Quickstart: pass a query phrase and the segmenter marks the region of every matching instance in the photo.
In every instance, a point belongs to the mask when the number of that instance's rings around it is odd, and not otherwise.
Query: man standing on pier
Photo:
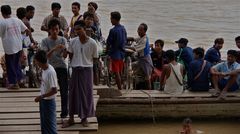
[[[121,15],[119,12],[115,11],[116,12],[111,12],[111,22],[114,26],[110,31],[107,40],[107,50],[109,57],[110,55],[112,66],[112,72],[115,73],[115,79],[119,90],[123,89],[122,88],[121,83],[121,73],[123,69],[124,63],[123,61],[124,57],[124,48],[127,42],[127,34],[125,29],[123,25],[120,24]]]
[[[3,48],[5,53],[6,66],[7,70],[7,75],[9,84],[8,89],[19,89],[18,81],[19,82],[20,82],[22,78],[22,75],[20,65],[20,58],[22,47],[22,33],[27,32],[28,34],[28,28],[24,25],[22,21],[16,18],[11,17],[11,7],[8,5],[5,5],[1,6],[1,12],[4,19],[1,19],[0,22],[0,36],[2,39]]]
[[[62,119],[66,118],[68,114],[68,85],[67,70],[67,66],[64,60],[67,56],[66,44],[66,40],[64,37],[58,36],[60,26],[60,22],[57,20],[55,19],[53,19],[49,21],[48,25],[50,36],[42,40],[41,49],[47,52],[47,56],[49,64],[51,64],[54,68],[57,74],[58,81],[59,87],[60,85],[61,104],[61,115],[60,115]]]
[[[88,122],[87,118],[95,116],[94,106],[93,93],[93,65],[95,61],[96,63],[98,56],[97,49],[97,45],[95,41],[86,34],[85,28],[86,26],[84,20],[80,20],[75,22],[74,27],[75,32],[77,33],[78,37],[73,38],[70,42],[68,50],[69,56],[71,60],[72,72],[72,76],[70,80],[69,87],[69,116],[70,116],[69,120],[63,122],[62,128],[63,127],[64,128],[70,126],[74,124],[74,115],[77,114],[79,118],[80,117],[82,125],[86,128],[88,126]]]

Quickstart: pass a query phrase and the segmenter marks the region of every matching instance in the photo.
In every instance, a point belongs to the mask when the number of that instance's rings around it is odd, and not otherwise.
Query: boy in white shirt
[[[36,64],[42,69],[42,78],[41,82],[40,95],[35,98],[35,102],[39,102],[40,108],[40,119],[41,129],[42,133],[47,134],[57,134],[56,112],[56,105],[55,98],[57,91],[58,86],[57,77],[56,73],[54,69],[51,65],[47,63],[47,59],[46,52],[42,50],[41,50],[37,52],[34,59],[35,59]]]

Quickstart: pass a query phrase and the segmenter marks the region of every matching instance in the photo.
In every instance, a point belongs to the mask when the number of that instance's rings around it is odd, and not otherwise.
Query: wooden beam
[[[40,125],[40,120],[39,118],[37,119],[14,119],[4,120],[0,120],[0,126],[3,126],[10,125],[8,126],[13,125]],[[91,117],[93,118],[88,118],[88,122],[91,123],[97,123],[97,118],[95,117]],[[75,118],[75,122],[76,124],[80,124],[81,120],[79,118]],[[60,118],[57,118],[57,124],[61,124],[62,123]]]
[[[39,131],[41,130],[40,125],[16,125],[12,126],[0,126],[0,130],[1,134],[3,132],[16,132],[35,131]],[[84,127],[80,124],[74,124],[74,125],[67,128],[61,128],[61,124],[60,126],[59,124],[57,130],[60,131],[94,131],[98,130],[98,124],[96,123],[92,123],[94,124],[89,124],[89,126],[88,127]]]
[[[0,120],[5,120],[20,119],[39,119],[40,117],[40,113],[38,112],[33,112],[31,113],[0,113]],[[57,112],[57,118],[60,118],[60,112]],[[75,119],[78,119],[79,118],[76,114],[75,117]],[[90,117],[93,118],[97,118],[95,117]],[[91,120],[93,120],[92,118]]]

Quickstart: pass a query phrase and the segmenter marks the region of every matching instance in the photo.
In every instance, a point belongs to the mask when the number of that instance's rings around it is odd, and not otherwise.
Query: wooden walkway
[[[40,92],[38,88],[28,88],[16,90],[8,90],[4,88],[0,88],[0,134],[39,134],[41,130],[40,125],[39,104],[34,102],[34,100],[35,96],[39,95],[39,91]],[[89,124],[90,122],[89,127],[83,127],[80,123],[80,119],[76,117],[75,120],[76,124],[68,128],[61,128],[60,107],[60,93],[59,91],[56,98],[57,106],[57,121],[59,134],[78,134],[80,130],[81,131],[94,131],[98,130],[98,122],[96,117],[88,118]],[[96,93],[98,91],[94,90],[94,101],[95,109],[96,111],[96,107],[99,97]],[[106,87],[94,87],[95,89],[104,88],[108,88]]]

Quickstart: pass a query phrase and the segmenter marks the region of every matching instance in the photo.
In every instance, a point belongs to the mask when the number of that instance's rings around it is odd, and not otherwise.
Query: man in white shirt
[[[63,123],[63,128],[67,127],[74,124],[74,115],[76,114],[81,118],[81,122],[84,127],[88,126],[88,122],[86,118],[95,116],[93,96],[93,63],[97,61],[98,56],[97,49],[96,41],[86,35],[85,26],[85,22],[82,20],[79,21],[76,21],[74,25],[74,29],[78,36],[78,37],[73,38],[70,42],[68,50],[70,59],[71,59],[71,65],[73,69],[72,74],[72,76],[70,80],[69,89],[69,115],[70,117],[68,121]]]
[[[134,38],[130,37],[127,39],[130,41],[135,41],[136,43],[136,45],[134,47],[136,51],[138,54],[138,62],[137,66],[141,68],[145,75],[145,79],[147,87],[145,87],[149,90],[151,90],[152,89],[151,84],[151,76],[153,68],[153,65],[151,57],[150,52],[149,38],[148,38],[146,33],[148,28],[148,27],[145,23],[141,23],[139,26],[137,31],[139,36],[138,38]]]
[[[29,32],[27,28],[23,23],[22,21],[16,18],[11,17],[11,7],[8,5],[2,5],[1,8],[1,12],[4,19],[1,19],[0,22],[0,36],[2,39],[3,48],[5,53],[6,66],[7,70],[8,83],[9,83],[8,89],[19,89],[18,81],[19,82],[20,82],[22,78],[22,74],[20,66],[20,61],[19,63],[22,47],[22,36],[21,34],[25,32]]]

